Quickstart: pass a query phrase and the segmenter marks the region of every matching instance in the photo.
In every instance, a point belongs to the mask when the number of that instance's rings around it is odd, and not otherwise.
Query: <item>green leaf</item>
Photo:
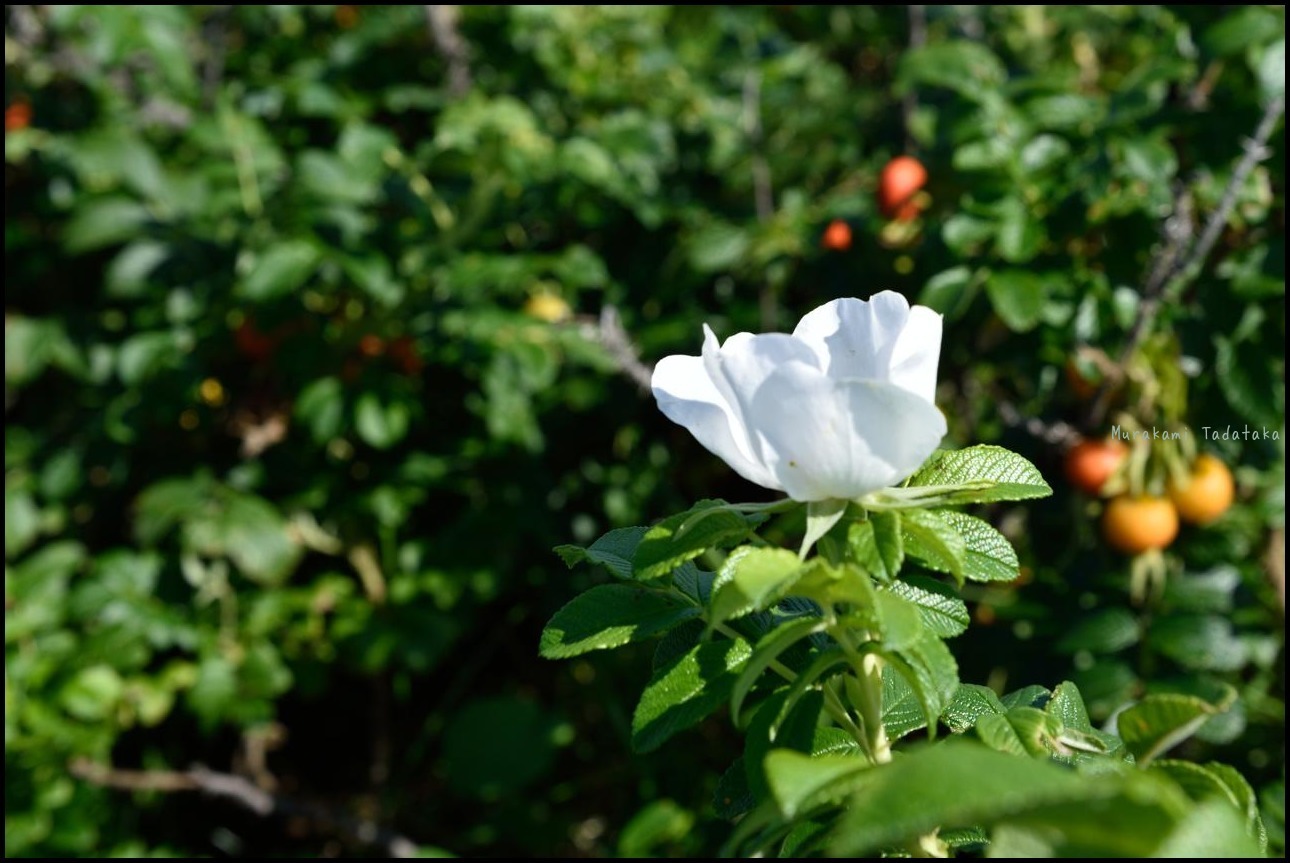
[[[1083,698],[1075,684],[1069,681],[1064,681],[1055,688],[1044,710],[1059,719],[1066,728],[1084,732],[1092,731],[1092,727]]]
[[[698,503],[687,512],[671,516],[648,530],[638,545],[634,557],[634,569],[637,578],[648,581],[665,576],[682,563],[698,556],[710,548],[726,547],[748,537],[753,526],[761,520],[761,516],[746,516],[729,509],[724,501],[706,500]]]
[[[700,609],[658,592],[646,590],[623,584],[610,584],[594,587],[578,596],[558,611],[542,632],[539,654],[550,659],[567,658],[595,650],[613,648],[652,637],[700,615]]]
[[[910,509],[902,512],[903,544],[908,555],[931,569],[952,574],[961,581],[965,564],[966,548],[963,537],[941,513],[925,510]]]
[[[994,271],[986,281],[986,291],[996,313],[1013,332],[1027,332],[1039,324],[1048,298],[1047,281],[1039,274],[1026,270],[1013,270]]]
[[[887,654],[885,658],[902,674],[915,692],[922,707],[927,724],[932,728],[957,691],[959,684],[957,663],[945,644],[938,639],[930,638],[917,643],[894,654]]]
[[[1163,858],[1251,858],[1265,856],[1259,844],[1248,832],[1243,817],[1225,801],[1215,800],[1196,807],[1179,824],[1170,836],[1156,849],[1153,856]]]
[[[150,218],[148,211],[142,204],[132,199],[119,197],[111,197],[90,201],[80,206],[63,230],[63,243],[68,251],[75,254],[91,251],[126,241],[142,233]]]
[[[901,57],[898,73],[900,87],[904,92],[917,85],[938,86],[953,90],[970,99],[983,99],[995,92],[1006,81],[1007,75],[1003,63],[982,43],[963,40],[952,40],[930,44],[921,48],[905,52]]]
[[[1001,447],[989,445],[980,445],[958,450],[944,450],[934,455],[908,482],[911,487],[981,484],[980,488],[951,494],[952,503],[978,503],[1009,500],[1024,500],[1049,496],[1053,492],[1038,470],[1025,458]]]
[[[1127,609],[1109,608],[1098,612],[1079,621],[1059,639],[1056,646],[1060,650],[1070,653],[1086,650],[1097,654],[1108,654],[1122,650],[1138,642],[1141,634],[1137,619]]]
[[[644,689],[632,721],[632,746],[638,752],[643,753],[655,750],[674,734],[697,723],[728,700],[740,673],[751,654],[750,644],[741,639],[700,643],[670,665],[658,670]]]
[[[848,504],[847,500],[829,500],[825,501],[812,501],[807,504],[806,529],[799,553],[800,557],[804,559],[816,543],[820,539],[832,529],[842,517],[846,511]]]
[[[941,719],[954,733],[961,733],[974,727],[982,717],[1005,714],[1006,709],[994,692],[989,688],[973,684],[959,684],[950,702],[942,712]]]
[[[282,242],[256,257],[245,276],[238,284],[237,295],[244,299],[256,302],[263,302],[287,295],[300,288],[315,271],[321,258],[321,252],[316,244],[307,240],[297,239]]]
[[[1159,759],[1151,765],[1150,770],[1163,773],[1179,784],[1192,800],[1200,802],[1216,797],[1226,801],[1245,817],[1247,835],[1251,836],[1258,842],[1261,849],[1266,852],[1267,834],[1260,812],[1257,797],[1249,784],[1240,773],[1228,765],[1216,762],[1203,764],[1169,759]]]
[[[799,557],[784,549],[743,546],[733,551],[722,566],[715,581],[710,608],[710,622],[715,624],[770,607],[785,595],[802,573],[803,565]]]
[[[962,537],[965,549],[963,575],[968,580],[979,582],[1012,581],[1019,576],[1019,563],[1016,553],[1011,544],[1002,534],[987,522],[979,518],[955,511],[947,511],[939,514]]]
[[[766,756],[773,748],[794,750],[805,753],[812,752],[815,746],[824,704],[823,692],[812,690],[789,705],[787,688],[781,688],[758,705],[745,732],[744,761],[748,785],[754,797],[762,801],[769,796],[765,766]]]
[[[631,579],[633,574],[632,560],[637,547],[648,529],[644,527],[626,527],[612,530],[600,537],[587,548],[573,545],[558,545],[554,550],[570,569],[583,561],[603,565],[613,576],[626,580]]]
[[[1200,40],[1207,51],[1217,56],[1230,56],[1243,53],[1249,46],[1267,44],[1284,35],[1285,19],[1266,7],[1252,5],[1233,7],[1233,11],[1206,30]]]
[[[987,714],[978,718],[972,730],[984,744],[993,750],[1023,757],[1028,756],[1027,748],[1007,714]]]
[[[373,448],[382,450],[391,448],[402,440],[408,432],[411,419],[409,409],[404,402],[394,399],[384,405],[375,393],[366,392],[359,397],[355,407],[355,428],[360,438]]]
[[[684,839],[689,836],[694,825],[696,815],[669,799],[650,801],[629,820],[623,828],[618,841],[618,857],[623,858],[633,858],[638,859],[655,856],[653,852]]]
[[[1051,696],[1050,691],[1043,686],[1032,684],[1006,694],[1000,699],[1002,704],[1009,709],[1018,706],[1039,707],[1046,704]]]
[[[1147,635],[1152,648],[1188,668],[1218,671],[1236,671],[1248,662],[1249,643],[1236,633],[1231,622],[1227,617],[1216,615],[1175,614],[1155,620]]]
[[[732,821],[747,813],[757,804],[749,788],[744,758],[740,755],[722,775],[718,782],[713,797],[713,807],[716,817]]]
[[[1194,734],[1208,718],[1229,708],[1236,692],[1230,691],[1230,696],[1217,706],[1195,696],[1178,694],[1152,694],[1119,713],[1117,720],[1117,731],[1127,747],[1140,764],[1145,765]]]
[[[787,622],[774,628],[757,642],[750,658],[739,677],[733,689],[730,706],[732,722],[737,723],[744,700],[764,671],[774,663],[782,653],[805,638],[824,630],[826,622],[817,618],[804,617]]]
[[[1111,782],[1093,783],[1069,770],[1036,760],[1003,754],[968,741],[951,739],[935,746],[926,746],[867,773],[842,815],[829,848],[830,855],[848,857],[865,855],[941,828],[990,823],[1009,816],[1066,801],[1091,800],[1113,796],[1118,787]]]
[[[853,523],[848,530],[848,542],[849,548],[856,561],[867,573],[880,582],[893,582],[899,574],[905,556],[900,512],[871,512],[866,520]]]
[[[65,710],[74,717],[89,722],[101,721],[110,717],[125,693],[126,683],[114,668],[105,664],[96,664],[80,671],[65,684],[59,694],[59,700]]]
[[[948,585],[934,579],[921,576],[910,576],[905,579],[892,582],[886,589],[916,605],[923,625],[928,632],[938,638],[949,638],[959,635],[968,628],[970,618],[966,605]]]
[[[6,487],[5,492],[5,555],[6,561],[22,553],[36,539],[40,531],[40,511],[31,494],[24,490]]]
[[[775,801],[784,817],[789,819],[822,803],[844,799],[850,791],[857,775],[869,769],[868,761],[860,757],[840,754],[810,755],[787,749],[776,749],[767,754],[765,761],[767,782]]]
[[[898,740],[908,734],[927,726],[927,720],[917,693],[904,677],[889,664],[882,670],[882,720],[890,741]]]
[[[877,628],[883,649],[891,651],[900,651],[911,647],[928,637],[928,632],[924,626],[920,609],[915,603],[892,591],[881,591],[875,594],[875,608]]]
[[[974,277],[974,273],[968,266],[958,266],[941,272],[929,279],[919,293],[918,304],[927,306],[940,313],[949,321],[955,320],[963,315],[970,306],[980,287],[978,280]],[[988,231],[984,236],[988,237]]]
[[[309,428],[310,434],[315,443],[325,444],[341,433],[344,417],[344,398],[343,389],[340,379],[335,377],[325,377],[314,381],[304,387],[298,395],[294,409],[296,417]]]

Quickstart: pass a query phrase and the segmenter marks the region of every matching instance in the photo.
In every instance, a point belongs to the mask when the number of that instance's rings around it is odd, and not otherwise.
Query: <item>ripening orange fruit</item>
[[[894,158],[885,165],[880,174],[877,193],[880,210],[886,217],[908,222],[917,216],[920,208],[916,205],[911,207],[914,197],[927,182],[928,174],[924,166],[915,157],[902,155]]]
[[[380,336],[369,333],[362,336],[358,344],[359,352],[366,357],[373,358],[381,356],[385,351],[386,347],[385,342]]]
[[[1201,454],[1192,466],[1189,482],[1185,484],[1170,482],[1169,495],[1182,520],[1192,524],[1203,525],[1213,522],[1229,509],[1235,497],[1235,486],[1231,472],[1221,460],[1209,454]]]
[[[1109,545],[1122,552],[1133,555],[1166,548],[1173,542],[1179,532],[1179,517],[1174,505],[1168,498],[1151,496],[1120,496],[1109,502],[1103,514],[1102,523],[1103,536]]]
[[[821,244],[824,249],[832,251],[844,251],[850,248],[852,241],[852,232],[850,226],[843,220],[835,218],[826,228],[822,236]]]
[[[32,109],[30,103],[20,97],[7,106],[5,113],[5,126],[6,132],[18,131],[29,127],[32,117]]]
[[[1110,438],[1103,440],[1084,440],[1072,447],[1067,453],[1064,464],[1066,477],[1074,487],[1089,495],[1098,495],[1107,482],[1117,470],[1128,454],[1128,446],[1117,440]]]

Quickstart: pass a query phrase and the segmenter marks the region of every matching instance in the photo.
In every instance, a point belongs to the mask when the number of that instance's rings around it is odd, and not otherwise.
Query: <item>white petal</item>
[[[749,443],[748,453],[755,460],[764,460],[754,430],[756,425],[750,413],[750,405],[762,383],[777,369],[789,362],[799,362],[814,365],[819,362],[810,349],[798,339],[781,333],[759,334],[739,333],[731,337],[717,350],[715,337],[705,325],[706,336],[703,352],[704,368],[729,409],[738,427],[745,430]]]
[[[901,481],[915,471],[937,447],[947,430],[944,417],[932,402],[892,384],[855,379],[837,380],[806,364],[793,361],[780,367],[765,380],[752,403],[753,421],[749,425],[762,440],[762,457],[786,492],[795,500],[853,499]]]
[[[744,478],[768,488],[782,490],[773,473],[752,455],[747,432],[709,376],[702,357],[675,355],[666,357],[656,364],[652,378],[652,390],[660,409],[668,418],[689,430],[704,447],[719,457]]]
[[[910,309],[909,319],[899,336],[891,357],[890,375],[888,379],[894,384],[931,402],[935,400],[935,393],[943,324],[942,316],[926,306],[915,306]]]
[[[869,301],[847,298],[831,301],[802,317],[793,335],[811,347],[829,376],[834,378],[890,381],[930,401],[934,398],[935,381],[941,341],[941,318],[927,307],[910,307],[903,295],[888,290],[874,295]]]

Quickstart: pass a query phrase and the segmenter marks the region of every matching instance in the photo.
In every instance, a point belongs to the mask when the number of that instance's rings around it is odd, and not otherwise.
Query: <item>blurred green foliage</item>
[[[1067,385],[1065,367],[1081,346],[1115,357],[1142,315],[1142,287],[1176,200],[1195,215],[1169,223],[1197,235],[1269,101],[1284,96],[1284,8],[1275,6],[465,7],[455,25],[419,6],[6,6],[5,511],[7,856],[363,853],[371,840],[336,825],[360,816],[457,854],[710,854],[730,831],[711,807],[716,778],[739,750],[723,723],[707,723],[648,760],[629,755],[630,702],[649,673],[648,649],[552,665],[533,656],[542,623],[576,591],[604,578],[588,567],[568,573],[549,548],[683,509],[695,497],[757,495],[654,410],[602,338],[601,309],[617,308],[643,359],[696,350],[702,320],[722,334],[775,326],[828,299],[895,288],[947,315],[941,400],[955,443],[1003,441],[1057,477],[1061,452],[1011,417],[1079,422],[1086,407]],[[1096,539],[1096,505],[1062,489],[1051,502],[993,513],[1020,548],[1030,583],[965,590],[981,624],[953,643],[965,682],[1058,681],[1072,673],[1099,720],[1145,690],[1240,691],[1236,709],[1210,721],[1189,757],[1231,762],[1260,790],[1275,849],[1284,846],[1284,616],[1273,578],[1284,516],[1284,135],[1277,131],[1204,268],[1154,318],[1143,362],[1165,392],[1139,422],[1279,430],[1280,438],[1201,441],[1236,468],[1242,502],[1216,527],[1184,532],[1164,602],[1146,612],[1128,602],[1125,563]],[[335,819],[256,818],[227,800],[109,789],[70,769],[81,762],[162,771],[201,765],[275,781],[284,796],[325,805]],[[914,223],[887,224],[873,201],[880,166],[907,151],[928,166],[930,208]],[[829,220],[847,220],[857,239],[848,251],[818,249]]]

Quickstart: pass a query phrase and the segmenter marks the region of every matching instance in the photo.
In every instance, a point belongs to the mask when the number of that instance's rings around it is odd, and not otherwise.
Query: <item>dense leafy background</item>
[[[160,7],[6,6],[5,509],[6,607],[6,850],[9,855],[365,853],[347,819],[370,820],[453,854],[711,854],[730,830],[711,808],[715,782],[740,745],[725,721],[709,722],[645,758],[630,754],[631,708],[651,662],[648,647],[552,664],[535,657],[541,624],[574,593],[608,577],[591,567],[568,571],[549,549],[685,509],[696,497],[763,498],[661,417],[600,339],[600,310],[615,307],[644,359],[696,349],[702,320],[721,333],[782,326],[829,298],[894,288],[947,314],[941,396],[954,444],[1004,442],[1041,466],[1058,495],[989,513],[1021,550],[1025,584],[966,588],[977,625],[953,642],[963,679],[1003,689],[1075,678],[1099,720],[1143,691],[1239,689],[1236,709],[1211,721],[1186,755],[1231,762],[1261,791],[1275,848],[1283,843],[1283,443],[1258,439],[1200,441],[1236,468],[1241,503],[1214,528],[1185,530],[1164,601],[1147,613],[1128,601],[1126,561],[1097,540],[1097,504],[1061,487],[1061,448],[1032,432],[1088,416],[1064,369],[1082,345],[1117,356],[1140,313],[1141,291],[1175,199],[1190,201],[1198,233],[1269,101],[1284,89],[1284,11],[1278,6],[926,6],[923,29],[904,7],[468,7],[459,16],[470,68],[455,84],[422,7]],[[1284,430],[1284,135],[1278,130],[1205,267],[1153,320],[1142,353],[1146,375],[1169,393],[1141,423]],[[84,780],[87,763],[181,771],[197,764],[250,777],[316,814],[262,817],[187,793],[132,795]],[[904,151],[928,166],[930,207],[917,223],[888,226],[873,201],[879,168]],[[819,236],[835,217],[853,228],[850,250],[822,251]]]

